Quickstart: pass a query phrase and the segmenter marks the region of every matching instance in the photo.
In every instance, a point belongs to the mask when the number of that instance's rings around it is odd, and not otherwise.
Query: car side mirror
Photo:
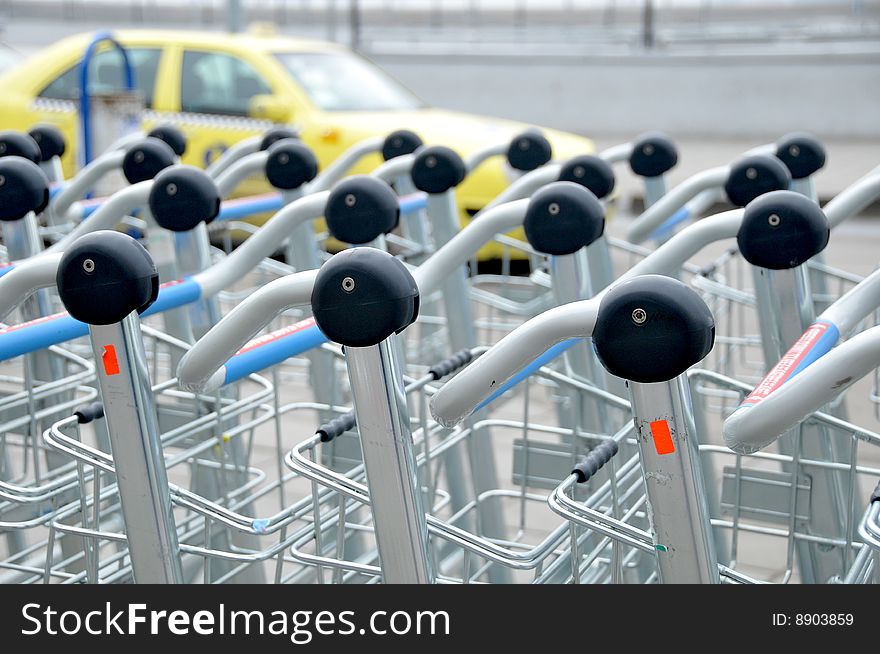
[[[265,120],[281,124],[289,123],[292,117],[292,110],[289,103],[279,96],[264,94],[257,94],[252,97],[249,103],[249,116],[256,119]]]

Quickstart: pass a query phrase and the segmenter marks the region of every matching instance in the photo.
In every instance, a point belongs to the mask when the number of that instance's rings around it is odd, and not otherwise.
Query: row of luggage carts
[[[359,143],[323,170],[295,133],[279,128],[238,143],[205,170],[179,164],[186,139],[171,125],[123,138],[68,180],[58,164],[66,145],[57,130],[40,124],[28,133],[0,132],[0,417],[0,582],[19,583],[867,583],[880,581],[880,434],[849,419],[873,422],[880,348],[880,272],[864,277],[827,265],[822,254],[836,227],[880,197],[880,168],[874,169],[820,207],[812,178],[825,164],[824,146],[808,134],[793,133],[667,189],[666,176],[679,160],[675,145],[663,134],[649,133],[601,152],[558,162],[540,132],[526,132],[465,159],[404,129]],[[462,221],[454,190],[473,170],[492,158],[503,158],[514,181],[476,215]],[[615,176],[625,168],[643,180],[645,210],[610,235],[605,228],[616,205]],[[243,180],[264,178],[272,193],[230,199]],[[126,182],[109,197],[89,197],[95,185],[113,174]],[[478,261],[488,243],[504,253],[492,270]],[[350,169],[370,156],[381,163],[368,175],[350,175]],[[512,274],[525,259],[529,273]]]

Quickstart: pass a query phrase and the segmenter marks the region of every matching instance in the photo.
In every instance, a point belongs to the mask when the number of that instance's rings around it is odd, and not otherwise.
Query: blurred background
[[[593,136],[608,134],[630,136],[636,131],[661,127],[680,136],[774,136],[795,126],[829,137],[880,138],[880,0],[3,0],[0,4],[0,24],[10,60],[73,33],[99,28],[148,27],[244,31],[255,23],[271,24],[280,33],[342,42],[368,56],[405,83],[430,104],[524,120]]]
[[[829,165],[817,180],[821,197],[828,197],[875,165],[880,147],[880,0],[1,0],[0,5],[0,38],[5,45],[0,64],[6,67],[69,34],[105,28],[148,27],[218,31],[262,30],[341,42],[373,60],[432,105],[530,122],[587,135],[601,148],[646,130],[664,130],[676,140],[683,155],[676,173],[679,177],[730,160],[746,148],[796,129],[813,132],[828,145]]]

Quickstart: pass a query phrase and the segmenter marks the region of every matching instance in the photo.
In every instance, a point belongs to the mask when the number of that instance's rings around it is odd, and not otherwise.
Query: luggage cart
[[[244,476],[243,486],[223,486],[221,501],[236,499],[262,476],[256,469],[241,469],[244,464],[238,459],[225,464],[222,454],[218,463],[207,456],[215,448],[234,440],[272,413],[264,407],[260,419],[230,426],[230,418],[258,408],[265,395],[240,401],[226,400],[232,410],[221,423],[199,418],[173,430],[165,438],[159,437],[155,398],[172,385],[166,382],[153,386],[147,376],[146,358],[136,320],[130,308],[142,310],[157,297],[156,268],[142,247],[130,238],[117,232],[98,232],[78,240],[64,255],[59,268],[60,292],[69,312],[92,323],[91,332],[103,402],[77,410],[75,415],[61,421],[62,425],[91,423],[97,418],[106,419],[116,463],[123,462],[125,474],[102,488],[100,467],[93,464],[109,459],[101,447],[91,447],[63,435],[58,424],[46,433],[46,442],[59,452],[78,455],[77,474],[82,493],[54,510],[46,544],[44,579],[61,576],[75,581],[80,575],[69,576],[70,556],[55,565],[55,539],[86,539],[84,578],[97,582],[100,541],[121,542],[112,528],[114,515],[118,525],[120,505],[128,539],[128,552],[118,552],[111,558],[118,563],[127,557],[129,563],[116,567],[110,578],[125,579],[133,573],[135,580],[183,581],[184,575],[165,476],[166,464],[160,448],[177,447],[184,451],[172,458],[168,469],[181,464],[216,466],[227,476]],[[96,304],[90,297],[92,274],[110,278],[103,287],[106,293],[103,304]],[[184,348],[187,345],[155,331],[153,336]],[[81,526],[71,525],[65,519],[80,514]],[[109,521],[111,532],[101,532],[101,520]],[[95,483],[89,509],[88,481]],[[93,467],[88,475],[83,463],[89,463]],[[171,390],[172,399],[180,400],[179,394]],[[224,429],[222,438],[218,438],[217,429]],[[115,322],[125,312],[124,321]],[[109,501],[111,508],[100,508]]]
[[[214,352],[234,352],[238,344],[231,345],[233,346],[214,344],[209,346],[207,340],[206,342],[200,343],[191,354],[190,356],[194,356],[197,350],[205,351],[206,350]],[[235,327],[235,329],[242,331],[242,334],[245,338],[247,334],[251,333],[256,329],[256,325],[249,325],[245,322],[238,320],[236,316],[230,315],[228,318],[228,324]],[[209,367],[200,373],[196,374],[188,373],[180,375],[185,379],[205,379],[209,377],[213,378],[215,376],[212,374],[213,368]],[[255,312],[248,308],[241,306],[239,312],[244,320],[248,320],[249,315],[251,320],[256,318]],[[291,286],[293,279],[290,280],[279,280],[279,292],[283,285],[284,287]],[[284,292],[277,297],[281,298],[283,297],[288,298],[293,297],[290,292]],[[220,376],[224,378],[228,378],[228,369],[222,372]],[[420,269],[416,274],[423,273],[418,276],[422,279],[427,275]],[[667,261],[661,265],[661,269],[665,267],[670,267],[671,263]],[[323,479],[324,483],[326,483],[327,474],[323,474],[319,479]],[[731,219],[736,227],[737,225],[736,216],[732,216]],[[476,223],[470,227],[476,228],[481,223]],[[254,302],[257,302],[257,294],[253,298]],[[680,264],[676,264],[671,268],[673,269]],[[538,206],[543,206],[539,201]],[[437,253],[442,254],[443,250]],[[656,265],[652,260],[651,264]],[[462,238],[464,233],[460,235]],[[486,217],[488,218],[488,213]]]
[[[174,296],[171,301],[166,303],[166,307],[170,307],[190,301],[193,297],[193,293],[189,292],[186,288],[177,288],[180,287],[186,287],[188,283],[184,282],[179,284],[164,288],[163,291],[167,291],[170,289],[175,289],[172,293]],[[182,341],[176,340],[172,338],[165,337],[163,338],[152,338],[148,340],[159,345],[154,348],[148,348],[147,352],[153,352],[157,353],[166,348],[170,350],[175,350],[179,352],[186,348],[182,345]],[[254,247],[260,245],[260,239],[256,239],[253,243],[246,247],[244,246],[237,251],[234,258],[236,262],[240,262],[243,256],[246,261],[259,261],[259,258],[254,258]],[[181,398],[175,398],[173,392],[169,397],[166,391],[158,396],[159,406],[164,408],[167,414],[169,404],[167,400],[172,400],[170,404],[179,406]],[[159,384],[162,374],[162,369],[159,363],[160,359],[157,354],[154,354],[151,360],[153,364],[152,369],[154,376],[154,382]],[[229,428],[229,422],[235,419],[236,414],[231,414],[224,421],[227,427],[224,431],[224,439],[229,438],[229,432],[235,431]],[[176,197],[180,197],[187,194],[183,193],[187,187],[184,183],[175,183],[175,187],[177,190]],[[187,423],[191,421],[193,417],[198,415],[199,409],[198,410],[199,402],[192,402],[192,408],[196,409],[195,414],[190,411],[189,416],[186,420]],[[203,455],[198,462],[198,466],[205,467],[211,467],[204,462],[209,458]],[[210,495],[205,496],[200,496],[202,502],[210,502],[214,501],[214,497]],[[160,183],[158,189],[163,190],[167,188],[167,183],[171,183],[167,179]],[[397,213],[397,202],[392,197],[392,206],[395,217]],[[264,237],[262,240],[263,247],[272,241],[271,234],[268,240]],[[244,510],[247,508],[245,502],[237,505],[239,509]],[[201,279],[206,279],[211,276],[211,272],[198,278]],[[215,289],[217,280],[215,276],[213,286],[209,283],[211,289]],[[211,441],[217,435],[212,431],[209,435]],[[201,433],[200,432],[198,430],[189,432],[190,435]],[[224,561],[230,560],[221,556],[219,560]],[[279,451],[277,458],[280,461],[282,455]],[[206,432],[204,426],[201,431],[202,435]],[[51,259],[47,258],[43,260],[51,263]],[[223,269],[229,270],[229,266],[221,267]],[[70,322],[70,319],[66,318],[63,322]],[[209,289],[208,295],[212,294],[210,289]],[[53,277],[55,275],[50,275],[46,278]],[[218,274],[222,271],[218,268]],[[166,401],[162,403],[164,396]],[[240,570],[235,574],[241,574]],[[253,430],[253,425],[249,428]],[[236,467],[241,468],[241,464]],[[212,567],[217,567],[217,563]],[[234,444],[235,439],[231,440]],[[160,298],[159,304],[162,303]],[[223,472],[222,466],[220,471]],[[224,575],[225,579],[228,575]],[[184,180],[177,180],[180,182]],[[180,425],[182,428],[184,425]],[[209,443],[207,440],[205,443]],[[229,492],[234,492],[234,490]]]
[[[783,540],[782,552],[788,551],[788,566],[772,581],[792,581],[792,555],[795,540],[822,541],[815,535],[799,531],[793,526],[788,530],[761,524],[769,519],[735,495],[729,510],[736,513],[736,519],[710,519],[700,492],[698,458],[708,453],[738,456],[725,448],[702,443],[694,449],[694,424],[681,383],[673,385],[673,407],[646,410],[651,403],[662,399],[668,387],[658,382],[672,373],[654,369],[675,364],[671,357],[659,358],[640,350],[633,338],[605,338],[626,328],[624,318],[632,323],[631,330],[640,330],[658,310],[659,285],[674,283],[666,278],[636,277],[617,286],[605,296],[595,315],[587,306],[559,311],[539,329],[517,330],[506,343],[483,355],[485,361],[462,373],[434,396],[431,410],[440,421],[455,421],[481,398],[491,398],[493,380],[505,378],[550,339],[585,334],[594,320],[593,334],[601,360],[622,374],[629,365],[627,376],[646,375],[630,386],[639,419],[614,434],[606,435],[581,465],[555,488],[550,503],[554,510],[571,521],[569,581],[599,580],[672,581],[694,578],[739,582],[761,580],[759,574],[737,559],[719,561],[713,555],[712,530],[720,527]],[[650,343],[664,351],[691,351],[682,365],[685,369],[707,353],[697,337],[676,325],[671,333],[683,341],[678,350],[668,341]],[[851,553],[839,571],[838,581],[856,577],[856,565],[864,565],[863,545],[852,538],[846,543],[824,540]],[[585,498],[577,487],[610,461],[611,478]],[[827,415],[818,418],[865,441],[874,441],[874,434]],[[710,371],[691,371],[691,379],[716,380],[747,391],[750,387]],[[876,469],[853,462],[853,471],[876,480]],[[637,434],[642,454],[626,456],[623,452]],[[682,306],[678,320],[696,320],[696,308]],[[670,506],[664,494],[675,488],[676,478],[685,483]],[[604,538],[599,545],[584,547],[585,534]],[[824,461],[812,461],[808,464],[836,468],[840,465]],[[727,474],[724,483],[728,494],[735,477]],[[683,529],[676,520],[700,520]],[[684,460],[669,469],[670,460],[688,455]],[[865,494],[851,494],[854,507]],[[654,329],[662,329],[675,323],[661,322]],[[670,532],[660,523],[671,519]],[[527,353],[512,356],[512,352],[527,349]],[[761,491],[750,490],[750,499]],[[664,311],[672,310],[667,301]]]
[[[670,372],[661,380],[640,380],[630,372],[630,401],[602,387],[602,375],[584,374],[575,354],[579,344],[564,341],[545,353],[525,347],[512,358],[527,367],[523,375],[493,385],[479,407],[494,409],[452,429],[440,412],[436,420],[427,409],[498,359],[497,351],[473,345],[433,365],[418,328],[419,291],[429,295],[438,282],[426,283],[441,261],[403,239],[394,242],[399,260],[359,246],[330,258],[320,274],[304,274],[300,298],[269,325],[270,335],[247,342],[256,327],[242,320],[239,351],[203,385],[177,387],[175,360],[190,349],[188,341],[156,329],[147,309],[143,325],[86,327],[94,338],[121,336],[126,362],[139,360],[131,391],[143,409],[177,413],[174,423],[127,415],[152,453],[143,463],[124,447],[110,447],[91,431],[121,420],[120,403],[101,404],[85,380],[97,379],[105,396],[124,376],[107,374],[105,349],[85,357],[95,344],[55,348],[83,376],[63,380],[71,400],[54,409],[60,416],[38,444],[65,462],[47,478],[15,477],[2,490],[0,517],[28,538],[26,544],[0,561],[9,579],[71,583],[129,581],[157,575],[172,581],[232,582],[267,572],[277,582],[531,582],[804,580],[802,563],[792,555],[803,544],[843,553],[832,580],[865,581],[876,577],[874,498],[864,507],[865,483],[877,477],[869,464],[794,454],[732,453],[710,441],[695,446],[694,435],[709,430],[710,412],[700,411],[689,425],[687,380],[707,398],[739,398],[750,384],[724,376],[735,368]],[[690,320],[706,313],[668,279],[644,282],[639,273],[677,274],[691,283],[714,308],[734,299],[751,307],[741,259],[730,252],[706,269],[680,265],[703,243],[744,235],[749,209],[708,219],[653,253],[627,246],[636,268],[598,300],[572,303],[589,312],[641,282],[675,288],[673,308]],[[294,279],[265,280],[291,272],[285,265],[262,264],[262,271],[236,280],[242,295],[218,295],[219,280],[258,252],[246,243],[208,273],[196,265],[193,277],[152,292],[153,313],[211,295],[230,319]],[[590,296],[577,277],[588,268],[537,233],[524,247],[550,266],[527,281],[548,305]],[[822,472],[845,477],[850,515],[843,537],[804,527],[803,497],[816,498],[815,477]],[[564,184],[548,187],[513,211],[501,205],[472,224],[489,235],[544,213],[568,220]],[[344,346],[320,345],[334,372],[334,391],[310,401],[287,390],[281,376],[300,375],[302,355],[329,337]],[[786,544],[787,558],[779,578],[757,571],[743,542],[758,536]],[[677,468],[644,445],[660,438],[650,427],[657,412],[676,416],[667,439],[689,434],[686,444],[677,443]],[[484,468],[477,443],[514,440],[511,454],[490,451],[511,479],[479,481]],[[694,510],[668,518],[654,510],[668,503],[668,488],[654,488],[644,481],[679,474],[679,493]],[[852,443],[875,443],[876,436],[837,417],[815,414],[812,422]],[[400,180],[401,171],[433,156],[437,169],[443,150],[425,148],[386,161],[377,176]],[[549,392],[594,410],[551,416],[539,412],[534,398]],[[704,460],[734,459],[717,481],[719,514],[711,513],[712,493],[700,479]],[[296,200],[283,212],[309,221],[335,194]],[[512,302],[508,319],[491,322],[493,340],[541,310],[538,304],[523,312]],[[565,318],[576,315],[563,307],[538,318],[538,329],[583,330]],[[782,464],[795,468],[786,481],[753,473],[741,465],[743,457],[760,466]],[[130,540],[132,496],[140,497],[143,525],[151,534]],[[769,508],[753,500],[763,487],[777,488],[794,508],[784,513],[775,495]],[[139,466],[166,472],[139,476],[146,493],[134,493],[126,471]],[[153,538],[170,555],[146,560],[137,545]],[[273,350],[285,366],[265,373],[253,360]],[[256,440],[275,449],[269,468],[253,459]],[[338,188],[337,198],[362,198],[356,177]],[[325,315],[337,312],[353,323],[337,334]],[[277,226],[250,239],[267,245],[282,233]],[[444,263],[461,270],[467,248],[460,248]],[[291,152],[282,138],[258,157]],[[219,481],[214,489],[194,481],[206,470]],[[428,202],[436,207],[452,208],[447,190]],[[514,384],[521,383],[517,402],[499,400]],[[375,307],[364,279],[380,289],[381,307]],[[328,210],[329,234],[338,236],[351,226],[335,224]],[[421,266],[408,272],[399,259],[422,258]],[[447,475],[456,450],[463,465],[454,476]],[[374,237],[353,243],[383,245],[384,228]],[[229,457],[230,444],[244,444],[244,457]],[[392,435],[393,457],[376,448]],[[15,396],[24,407],[41,388]],[[732,554],[718,547],[718,533],[727,535]],[[304,319],[311,294],[317,322]],[[582,417],[604,412],[609,416],[592,425]],[[461,366],[466,368],[447,386],[440,381]],[[46,507],[39,518],[23,515],[34,506]],[[487,513],[503,517],[500,527],[487,523]],[[170,178],[157,178],[156,189],[167,189]],[[841,273],[841,288],[858,280]],[[21,440],[28,459],[38,450]],[[435,333],[451,332],[442,318]],[[634,311],[620,319],[638,325]],[[26,374],[9,380],[26,386]],[[438,337],[444,355],[452,346]],[[298,427],[281,429],[284,417]]]

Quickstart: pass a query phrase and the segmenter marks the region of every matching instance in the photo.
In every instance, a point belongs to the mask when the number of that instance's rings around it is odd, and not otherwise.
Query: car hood
[[[539,129],[552,144],[554,160],[565,159],[578,154],[594,152],[594,145],[589,139],[573,134],[526,123],[436,108],[425,108],[404,111],[360,112],[327,112],[321,126],[324,131],[335,130],[348,135],[356,134],[360,138],[389,133],[398,129],[408,129],[416,133],[429,145],[445,145],[452,148],[465,158],[483,149],[509,141],[516,135],[528,129]]]

